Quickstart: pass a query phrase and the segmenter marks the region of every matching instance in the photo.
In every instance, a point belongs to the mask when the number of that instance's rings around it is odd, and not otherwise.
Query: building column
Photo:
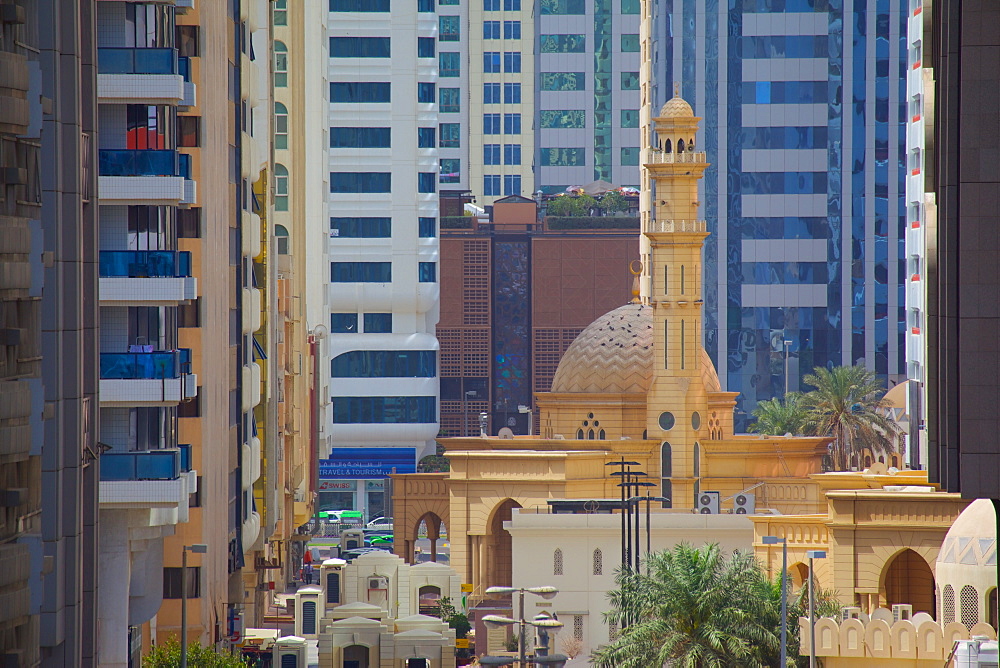
[[[129,655],[128,638],[129,586],[131,578],[129,540],[128,511],[101,510],[100,515],[99,571],[98,606],[99,631],[98,636],[98,664],[104,668],[127,668]]]

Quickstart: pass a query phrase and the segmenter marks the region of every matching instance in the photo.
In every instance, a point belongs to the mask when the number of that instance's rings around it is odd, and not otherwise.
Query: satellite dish
[[[513,431],[508,427],[502,427],[498,433],[498,437],[502,439],[513,439],[514,435]]]

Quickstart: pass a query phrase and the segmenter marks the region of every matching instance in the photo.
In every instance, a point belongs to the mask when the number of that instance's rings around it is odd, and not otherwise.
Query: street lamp
[[[781,595],[781,660],[780,664],[781,668],[787,667],[787,593],[786,589],[787,585],[787,539],[774,536],[763,536],[762,543],[766,545],[782,544]]]
[[[810,629],[810,668],[815,668],[816,664],[815,631],[815,615],[814,580],[813,563],[814,559],[824,559],[827,555],[824,550],[810,550],[805,553],[809,560],[808,606],[808,613]]]
[[[533,412],[530,406],[518,405],[518,409],[519,413],[528,415],[528,436],[533,436]]]
[[[783,343],[785,355],[785,370],[785,394],[787,395],[789,388],[789,367],[788,363],[789,359],[789,349],[793,342],[786,339]]]
[[[549,618],[529,620],[525,619],[524,601],[526,592],[538,595],[546,600],[554,598],[558,591],[555,587],[549,586],[532,587],[524,588],[497,586],[486,588],[486,594],[519,594],[519,619],[514,619],[498,615],[486,615],[482,619],[488,626],[493,627],[518,625],[519,649],[519,665],[523,668],[527,668],[526,653],[525,630],[528,625],[538,628],[558,628],[563,626],[562,622]]]
[[[203,554],[207,552],[207,545],[203,544],[183,545],[182,554],[181,587],[182,591],[181,602],[181,611],[180,668],[187,668],[187,561],[187,551]]]
[[[626,536],[628,524],[626,510],[626,493],[625,488],[620,485],[621,489],[621,564],[625,567],[628,563],[628,558],[626,544]],[[626,467],[639,466],[640,462],[628,461],[622,456],[620,461],[616,461],[606,462],[605,466],[615,466],[621,469],[611,473],[611,476],[622,477],[626,475]]]

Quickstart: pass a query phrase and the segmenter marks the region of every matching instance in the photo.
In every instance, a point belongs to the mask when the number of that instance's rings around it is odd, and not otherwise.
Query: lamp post
[[[789,351],[792,341],[787,339],[783,340],[783,344],[785,355],[784,354],[785,360],[784,368],[785,374],[785,388],[784,388],[786,396],[789,390]]]
[[[621,492],[621,563],[623,567],[628,565],[628,554],[626,546],[627,521],[626,506],[626,492],[625,487],[619,484]],[[605,466],[616,466],[621,470],[612,472],[610,476],[619,477],[624,477],[626,473],[626,467],[639,466],[639,462],[628,461],[622,456],[620,461],[616,461],[606,462]]]
[[[182,591],[181,602],[181,611],[180,668],[187,668],[187,556],[188,551],[203,554],[207,552],[207,545],[202,544],[183,545],[182,554],[181,587]]]
[[[559,592],[556,588],[551,586],[529,587],[525,588],[494,586],[486,589],[486,594],[519,594],[519,619],[514,619],[498,615],[487,615],[482,618],[486,624],[493,627],[518,625],[519,649],[519,664],[521,668],[527,668],[525,631],[528,625],[539,628],[558,628],[563,626],[562,622],[555,619],[542,619],[526,620],[524,605],[526,592],[538,595],[547,600],[552,598]]]
[[[810,550],[806,552],[809,561],[808,605],[808,614],[810,630],[810,668],[816,668],[815,627],[815,615],[814,578],[813,565],[814,559],[823,559],[827,556],[825,550]]]
[[[774,536],[763,536],[762,543],[766,545],[782,544],[781,594],[781,625],[780,664],[781,668],[786,668],[787,664],[787,593],[786,589],[787,585],[787,539]]]

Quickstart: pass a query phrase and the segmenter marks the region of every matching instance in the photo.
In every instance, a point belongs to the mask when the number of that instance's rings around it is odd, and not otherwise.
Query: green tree
[[[204,647],[196,643],[191,643],[188,647],[188,668],[247,668],[251,664],[240,657],[226,652],[222,652],[213,647]],[[180,666],[180,644],[176,637],[172,637],[164,643],[154,646],[142,661],[143,668],[176,668]]]
[[[799,618],[808,616],[808,587],[804,584],[796,593],[791,590],[790,581],[788,585],[787,626],[787,648],[788,666],[799,668],[807,668],[809,661],[808,656],[800,656],[801,641],[800,637]],[[817,587],[815,592],[816,618],[827,617],[839,618],[841,606],[834,592]],[[765,587],[762,595],[770,599],[775,613],[772,617],[775,635],[780,639],[780,621],[781,581],[780,576],[771,581],[765,581]],[[767,658],[767,665],[780,667],[780,644],[777,650]]]
[[[760,567],[752,555],[735,552],[727,559],[716,543],[697,548],[680,543],[671,550],[652,554],[648,559],[648,574],[620,570],[617,575],[618,588],[608,593],[612,608],[604,618],[624,628],[618,639],[598,649],[592,656],[593,665],[603,668],[647,668],[668,664],[673,668],[763,668],[779,649],[779,639],[775,632],[777,613],[774,600],[765,594],[768,583]]]
[[[628,201],[620,191],[613,190],[604,194],[599,203],[600,208],[607,214],[612,214],[616,212],[623,212],[628,210]]]
[[[802,395],[798,393],[786,393],[784,399],[777,398],[759,402],[757,406],[752,412],[755,420],[749,427],[751,432],[769,435],[782,435],[789,433],[796,435],[803,435],[807,417],[807,413],[802,404]]]
[[[445,450],[444,446],[438,444],[436,450],[436,454],[423,457],[417,464],[417,472],[421,473],[442,472],[446,472],[450,470],[450,462],[444,455]]]
[[[804,382],[816,388],[802,396],[801,404],[807,414],[806,433],[834,438],[831,455],[833,469],[840,471],[848,470],[852,456],[869,450],[876,454],[891,454],[896,450],[895,442],[900,429],[888,415],[889,404],[883,400],[886,390],[874,373],[860,366],[841,366],[830,369],[815,367],[814,373],[804,377]]]
[[[566,217],[577,217],[586,215],[580,202],[578,197],[563,195],[552,199],[548,204],[547,211],[547,215],[551,216]]]

